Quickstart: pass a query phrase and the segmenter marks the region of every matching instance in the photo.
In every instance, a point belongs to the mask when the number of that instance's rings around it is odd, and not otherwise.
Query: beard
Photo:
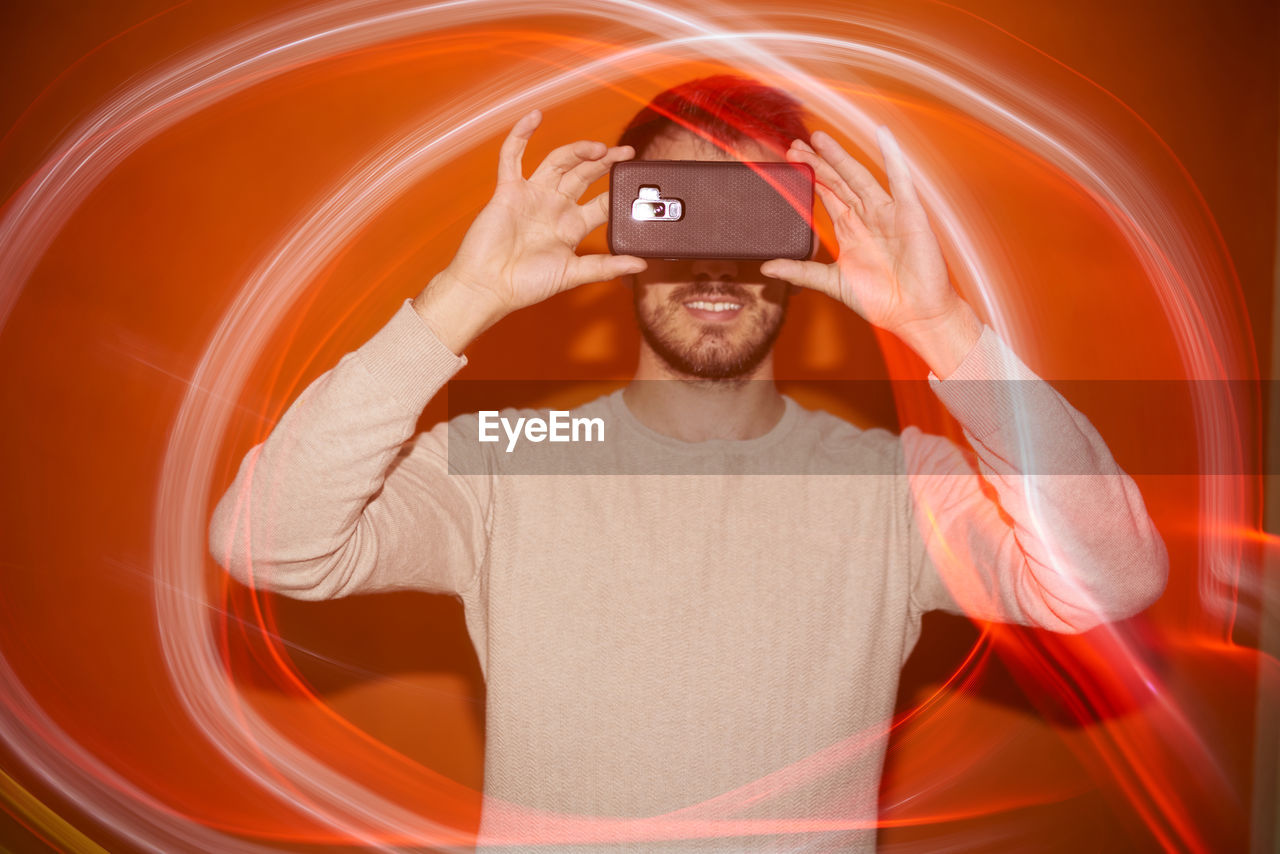
[[[743,378],[751,374],[769,353],[779,334],[786,314],[788,291],[782,288],[780,301],[776,303],[759,298],[748,289],[734,282],[707,282],[690,283],[677,288],[661,303],[654,307],[646,306],[641,298],[641,286],[634,287],[636,319],[643,338],[657,355],[677,373],[706,380],[727,380]],[[727,298],[741,305],[740,315],[729,323],[698,323],[691,334],[681,328],[690,321],[685,316],[684,302],[715,297]]]

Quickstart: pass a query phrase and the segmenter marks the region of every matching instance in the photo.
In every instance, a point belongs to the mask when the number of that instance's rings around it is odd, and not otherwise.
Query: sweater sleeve
[[[1061,632],[1081,632],[1107,621],[1129,617],[1151,604],[1164,590],[1168,569],[1167,552],[1133,480],[1120,469],[1091,423],[1019,360],[988,326],[967,358],[945,381],[930,375],[930,386],[961,424],[971,453],[947,440],[909,427],[901,437],[915,527],[921,533],[913,559],[912,604],[920,611],[941,609],[978,619],[1022,623]]]
[[[301,599],[329,599],[356,593],[403,589],[459,594],[475,583],[484,554],[489,486],[484,476],[449,473],[446,423],[415,436],[417,419],[430,399],[467,362],[440,342],[406,300],[382,330],[307,387],[288,409],[265,441],[246,453],[236,477],[216,507],[209,528],[211,554],[239,581]]]

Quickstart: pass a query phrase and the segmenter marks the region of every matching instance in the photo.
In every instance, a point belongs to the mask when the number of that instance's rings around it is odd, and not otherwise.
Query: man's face
[[[787,306],[788,284],[762,276],[759,262],[740,262],[719,260],[668,261],[649,259],[647,269],[635,277],[634,300],[638,324],[648,346],[678,374],[705,379],[748,378],[767,356],[781,328]],[[654,139],[640,158],[649,160],[727,160],[733,158],[687,131],[671,131]],[[777,161],[781,159],[765,148],[749,141],[738,146],[745,161]]]

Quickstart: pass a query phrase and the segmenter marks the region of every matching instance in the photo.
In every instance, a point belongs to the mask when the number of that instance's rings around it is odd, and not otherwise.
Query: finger
[[[634,148],[630,146],[617,146],[609,149],[602,158],[581,163],[567,172],[561,180],[558,189],[561,193],[576,201],[592,183],[609,172],[613,164],[630,159],[635,155]]]
[[[540,123],[542,116],[540,111],[536,109],[528,113],[518,120],[504,140],[500,150],[498,176],[499,182],[523,180],[522,160],[526,145],[533,132]]]
[[[811,137],[817,154],[827,161],[860,198],[868,209],[875,205],[885,204],[893,201],[869,170],[847,152],[829,135],[821,131],[815,131]]]
[[[529,178],[530,182],[554,188],[566,172],[586,161],[596,160],[604,156],[609,148],[602,142],[581,140],[557,148],[548,154]]]
[[[823,185],[835,194],[840,203],[840,207],[845,209],[852,208],[860,217],[865,209],[863,201],[850,187],[847,183],[825,159],[818,154],[793,147],[786,153],[790,160],[808,164],[814,170],[817,183]],[[836,213],[829,208],[829,213]]]
[[[883,156],[891,193],[895,201],[918,205],[919,201],[907,161],[896,140],[887,127],[881,125],[877,130],[877,137]]]
[[[845,204],[830,188],[818,181],[814,186],[815,192],[819,197],[833,222],[843,217],[851,211],[850,205]],[[853,216],[859,216],[855,211]]]
[[[570,263],[565,279],[569,288],[584,284],[611,280],[621,276],[636,274],[647,268],[647,262],[643,259],[635,256],[602,254],[595,254],[578,257]]]
[[[582,235],[585,235],[606,222],[608,218],[610,201],[609,191],[605,190],[580,207],[582,227]]]
[[[761,273],[769,277],[784,280],[803,287],[814,289],[838,298],[834,265],[816,262],[790,259],[774,259],[765,262],[760,268]]]

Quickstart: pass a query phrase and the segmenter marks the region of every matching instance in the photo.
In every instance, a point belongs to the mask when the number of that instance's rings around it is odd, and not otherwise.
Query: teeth
[[[688,307],[701,310],[716,312],[738,310],[742,305],[734,303],[715,303],[703,301],[693,301],[686,304]]]

